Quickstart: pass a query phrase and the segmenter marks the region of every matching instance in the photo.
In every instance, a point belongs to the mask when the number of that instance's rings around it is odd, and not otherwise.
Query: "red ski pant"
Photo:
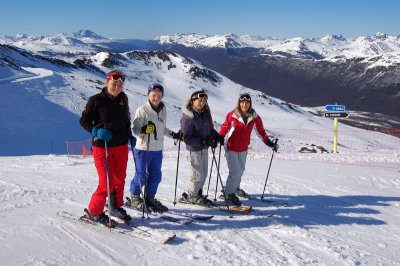
[[[108,166],[109,178],[110,194],[115,189],[116,195],[117,208],[123,206],[123,195],[125,183],[128,155],[128,145],[121,145],[123,146],[112,147],[108,147]],[[89,211],[94,214],[98,215],[103,213],[104,208],[108,194],[107,187],[107,180],[106,159],[105,148],[93,146],[93,155],[95,164],[99,178],[99,184],[92,196],[89,205]]]

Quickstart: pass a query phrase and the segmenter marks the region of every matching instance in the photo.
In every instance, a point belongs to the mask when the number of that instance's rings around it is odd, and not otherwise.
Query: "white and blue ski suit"
[[[161,164],[162,166],[163,153],[162,151],[163,147],[164,135],[168,137],[172,138],[173,132],[166,127],[167,114],[166,109],[162,101],[157,109],[153,108],[148,100],[144,105],[140,106],[136,111],[135,117],[133,122],[132,129],[133,134],[137,139],[136,145],[134,150],[134,154],[136,162],[137,171],[133,179],[130,184],[130,192],[133,194],[140,194],[141,190],[139,183],[138,174],[140,178],[140,183],[143,187],[146,181],[146,194],[156,194],[158,186],[161,181],[162,177]],[[152,133],[144,135],[140,134],[140,129],[150,121],[154,123],[155,127]],[[146,172],[146,161],[148,165],[148,176],[145,182]],[[147,148],[149,150],[148,161],[147,158]],[[150,143],[149,140],[149,134],[150,136]]]

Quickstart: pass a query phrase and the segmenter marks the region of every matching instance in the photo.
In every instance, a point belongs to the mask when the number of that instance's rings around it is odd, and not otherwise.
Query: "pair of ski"
[[[249,200],[256,201],[264,203],[278,207],[288,207],[289,205],[290,204],[286,201],[282,201],[270,200],[263,198],[253,197],[249,195],[247,196],[240,197],[246,200]],[[208,195],[211,197],[214,197],[210,195]]]
[[[270,200],[263,198],[253,197],[249,195],[248,197],[245,197],[245,199],[266,203],[270,205],[272,205],[278,207],[289,207],[288,202],[282,201]]]
[[[171,222],[177,223],[179,224],[186,225],[191,223],[195,220],[200,221],[204,221],[212,219],[215,216],[211,215],[203,215],[186,213],[174,211],[166,211],[168,212],[158,213],[155,212],[149,213],[149,216],[156,217],[167,220]],[[142,212],[142,210],[135,208],[131,203],[131,199],[128,197],[126,197],[125,207],[129,208],[138,212]]]
[[[289,205],[289,203],[287,202],[278,201],[265,199],[263,198],[256,198],[250,197],[249,200],[252,200],[261,202],[278,207],[288,207]]]
[[[218,203],[214,202],[212,206],[203,205],[195,204],[186,201],[180,200],[179,199],[179,203],[185,204],[197,207],[200,207],[208,209],[213,209],[230,213],[231,214],[239,214],[246,215],[252,210],[252,206],[229,206],[229,209],[227,205],[222,203]]]
[[[109,227],[97,222],[92,221],[86,218],[86,215],[80,216],[75,215],[68,212],[63,211],[56,214],[59,216],[71,220],[81,222],[83,223],[108,229],[112,232],[122,234],[127,236],[136,238],[148,241],[153,243],[160,244],[164,244],[175,238],[175,233],[158,229],[153,229],[149,227],[140,225],[132,221],[120,221],[123,223],[118,223],[116,227]]]
[[[231,214],[238,214],[247,215],[252,210],[252,206],[243,206],[245,205],[239,206],[230,206],[228,207],[227,205],[219,203],[213,203],[213,206],[206,206],[206,208],[210,208],[215,209],[221,211],[227,212]]]

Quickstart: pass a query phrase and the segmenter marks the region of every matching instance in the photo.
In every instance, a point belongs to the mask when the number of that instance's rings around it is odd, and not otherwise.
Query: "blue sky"
[[[194,33],[210,35],[232,33],[239,35],[245,34],[267,36],[282,38],[293,37],[322,37],[329,34],[341,34],[346,37],[351,38],[382,32],[391,35],[400,35],[400,0],[242,0],[121,0],[117,1],[91,0],[7,0],[1,2],[0,31],[0,36],[24,33],[31,35],[54,35],[62,32],[67,33],[72,33],[82,29],[89,29],[104,37],[121,38],[152,39],[157,35],[164,35],[178,33]]]

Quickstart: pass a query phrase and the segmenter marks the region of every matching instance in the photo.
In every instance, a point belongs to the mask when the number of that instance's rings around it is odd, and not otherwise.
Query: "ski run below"
[[[166,244],[156,244],[143,240],[112,233],[106,228],[88,225],[59,217],[56,212],[65,211],[78,215],[82,215],[97,184],[98,179],[92,158],[69,158],[64,155],[39,155],[20,157],[0,157],[0,220],[2,225],[0,229],[0,259],[3,265],[307,265],[400,265],[400,175],[396,169],[338,165],[274,159],[267,184],[265,198],[289,203],[289,207],[278,207],[252,200],[243,200],[244,205],[252,205],[254,210],[247,215],[234,214],[232,219],[228,213],[181,204],[173,205],[176,173],[176,153],[166,151],[162,168],[163,178],[156,196],[172,210],[189,213],[215,215],[210,221],[195,221],[185,226],[158,218],[142,219],[130,209],[126,210],[132,214],[134,222],[155,229],[175,233],[176,237]],[[253,196],[261,196],[270,159],[247,159],[246,169],[241,187]],[[190,173],[184,150],[181,152],[177,192],[178,197],[186,190]],[[129,196],[129,185],[134,173],[133,159],[130,152],[124,196]],[[228,172],[223,153],[221,159],[221,173],[224,183]],[[214,168],[209,194],[214,195],[216,177]]]

